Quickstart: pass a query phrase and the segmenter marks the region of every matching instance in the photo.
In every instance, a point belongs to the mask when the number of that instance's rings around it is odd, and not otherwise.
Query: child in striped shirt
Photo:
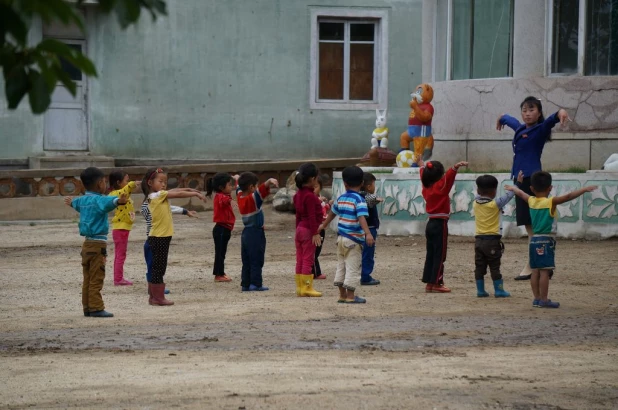
[[[342,173],[342,177],[346,191],[334,203],[327,218],[319,229],[325,229],[334,218],[338,215],[337,259],[338,263],[334,283],[339,289],[339,303],[366,303],[365,299],[355,295],[356,286],[360,283],[362,262],[362,247],[374,245],[374,239],[369,229],[366,219],[369,215],[365,200],[359,193],[363,183],[363,170],[355,165],[344,169]]]

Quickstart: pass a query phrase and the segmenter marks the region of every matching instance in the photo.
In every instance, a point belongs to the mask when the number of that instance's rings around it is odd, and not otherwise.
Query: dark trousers
[[[362,249],[362,263],[361,278],[361,282],[367,282],[371,281],[371,275],[374,269],[374,264],[375,250],[376,244],[370,247],[365,244]],[[377,229],[373,227],[368,228],[376,241],[377,239]]]
[[[153,254],[148,239],[147,239],[144,244],[144,256],[147,268],[146,276],[147,280],[147,282],[152,283],[152,272]]]
[[[489,266],[491,276],[492,280],[499,280],[503,278],[500,272],[501,258],[504,248],[504,246],[499,237],[491,238],[481,238],[477,237],[475,241],[475,280],[483,280]]]
[[[215,249],[215,258],[213,268],[213,275],[218,276],[223,276],[225,273],[224,263],[226,255],[228,243],[231,237],[231,230],[222,226],[216,223],[212,232],[214,241]]]
[[[148,240],[152,253],[153,258],[152,263],[152,284],[160,284],[164,283],[164,276],[166,271],[169,251],[169,249],[172,237],[154,237],[150,236]]]
[[[242,263],[241,286],[246,287],[253,285],[258,287],[262,287],[262,269],[264,264],[266,241],[265,234],[263,228],[244,227],[241,237],[241,255]]]
[[[422,282],[429,284],[444,284],[444,261],[446,261],[448,237],[448,219],[441,219],[435,218],[428,221],[426,228],[426,259],[423,272]]]
[[[324,241],[325,235],[325,230],[321,230],[320,235],[322,240],[321,245],[316,247],[314,260],[314,264],[312,268],[312,272],[314,275],[314,277],[320,276],[322,274],[320,264],[318,259],[321,252]]]

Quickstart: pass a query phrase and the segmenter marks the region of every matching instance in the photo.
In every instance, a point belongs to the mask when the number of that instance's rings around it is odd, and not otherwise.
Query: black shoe
[[[83,311],[85,317],[89,317],[90,316],[90,312],[86,310]]]
[[[102,318],[113,317],[113,314],[104,310],[99,310],[101,311],[89,312],[89,316],[92,317],[100,317]]]
[[[370,281],[365,282],[361,281],[361,285],[364,286],[368,286],[379,285],[380,283],[380,281],[372,278]]]
[[[529,280],[530,280],[531,276],[531,274],[527,275],[518,275],[517,277],[513,278],[518,281]]]

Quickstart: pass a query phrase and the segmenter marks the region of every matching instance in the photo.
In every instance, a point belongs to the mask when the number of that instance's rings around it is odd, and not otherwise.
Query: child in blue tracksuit
[[[369,215],[366,220],[370,231],[375,241],[377,241],[377,233],[380,223],[377,205],[384,200],[375,196],[375,183],[376,179],[373,174],[366,172],[363,175],[363,187],[360,193],[365,199],[367,206]],[[374,279],[371,275],[374,269],[375,244],[372,246],[363,245],[362,256],[361,285],[367,286],[380,284],[379,280]]]
[[[119,205],[124,205],[129,201],[125,194],[120,197],[104,195],[107,189],[105,177],[102,171],[94,167],[89,167],[82,172],[80,176],[81,181],[86,191],[84,196],[76,197],[65,197],[65,204],[72,207],[80,214],[79,229],[80,235],[85,237],[81,252],[83,273],[82,302],[84,316],[95,317],[113,317],[113,314],[104,310],[104,305],[101,293],[105,277],[105,261],[107,254],[107,236],[109,232],[108,213],[114,210]]]

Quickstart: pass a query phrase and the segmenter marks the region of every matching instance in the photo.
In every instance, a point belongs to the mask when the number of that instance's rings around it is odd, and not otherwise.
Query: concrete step
[[[29,157],[29,169],[43,169],[76,168],[84,168],[92,166],[102,168],[112,168],[115,166],[115,162],[114,158],[105,156],[75,155],[62,155],[58,156],[49,156]]]

